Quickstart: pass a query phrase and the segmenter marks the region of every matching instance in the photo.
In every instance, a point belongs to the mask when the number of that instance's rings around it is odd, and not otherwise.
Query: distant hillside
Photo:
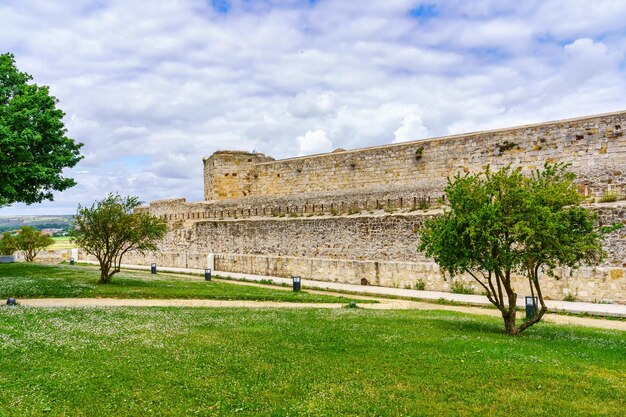
[[[30,216],[0,216],[0,233],[7,231],[12,231],[18,229],[23,226],[32,226],[39,230],[48,228],[57,229],[68,229],[70,226],[74,215],[53,215],[41,216],[34,215]]]

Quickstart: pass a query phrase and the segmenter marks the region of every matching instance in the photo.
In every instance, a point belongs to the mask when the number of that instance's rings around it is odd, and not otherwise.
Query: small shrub
[[[563,299],[563,301],[571,302],[575,302],[577,299],[576,294],[570,293],[568,293]]]
[[[258,281],[261,284],[268,285],[272,285],[275,283],[270,279],[260,279],[262,280]]]
[[[418,208],[421,210],[426,210],[430,208],[430,203],[426,200],[421,200],[418,205]]]
[[[473,288],[469,286],[465,286],[461,281],[455,281],[454,283],[453,281],[451,288],[453,293],[458,294],[474,294],[475,292]]]
[[[346,308],[354,309],[359,308],[356,302],[354,301],[350,301],[346,306]]]
[[[415,156],[416,160],[420,160],[422,158],[424,149],[421,145],[420,147],[415,150]]]
[[[497,145],[498,149],[500,153],[504,153],[504,152],[515,148],[519,145],[516,143],[508,141],[505,141],[500,144]]]
[[[603,203],[606,202],[614,202],[620,199],[620,193],[616,191],[607,191],[600,197],[599,202]]]
[[[352,215],[359,214],[360,212],[359,208],[353,207],[348,210],[348,215]]]
[[[15,239],[9,232],[5,232],[0,239],[0,255],[12,255],[17,249]]]
[[[417,290],[424,291],[425,289],[425,282],[421,279],[420,279],[416,281],[415,285],[415,289]]]

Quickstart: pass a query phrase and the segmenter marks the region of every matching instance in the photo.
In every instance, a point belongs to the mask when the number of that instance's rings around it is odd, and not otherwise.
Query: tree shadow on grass
[[[504,334],[505,330],[501,319],[494,317],[482,317],[454,312],[447,312],[438,316],[434,315],[430,320],[439,327],[443,329],[448,329],[452,333],[461,333],[469,335],[476,334]]]

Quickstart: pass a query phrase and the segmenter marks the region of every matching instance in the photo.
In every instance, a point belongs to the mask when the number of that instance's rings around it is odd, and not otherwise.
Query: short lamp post
[[[301,289],[301,277],[297,276],[292,276],[292,283],[293,291],[296,292],[300,291]]]
[[[526,296],[525,299],[525,304],[526,318],[529,319],[535,316],[536,312],[535,307],[538,303],[538,297]]]
[[[74,266],[75,262],[75,260],[72,256],[69,260],[70,266]]]
[[[152,274],[156,274],[157,272],[157,267],[156,263],[152,263],[151,266],[151,272]]]
[[[211,281],[212,275],[212,270],[210,268],[206,268],[208,269],[205,269],[204,278],[205,276],[205,281]]]

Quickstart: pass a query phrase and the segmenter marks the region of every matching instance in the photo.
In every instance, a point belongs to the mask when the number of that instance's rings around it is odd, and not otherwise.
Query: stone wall
[[[440,272],[436,264],[416,251],[419,241],[417,230],[426,218],[437,214],[447,177],[457,173],[480,171],[488,165],[495,169],[510,164],[528,170],[541,167],[545,162],[569,162],[573,171],[578,175],[579,191],[596,199],[608,191],[626,192],[626,111],[610,114],[413,142],[276,161],[262,154],[226,151],[216,153],[205,161],[205,197],[208,201],[193,203],[178,199],[156,201],[141,209],[166,219],[171,229],[160,246],[162,253],[145,257],[133,254],[124,262],[149,263],[180,267],[205,268],[207,253],[214,253],[216,270],[282,276],[295,274],[311,279],[358,283],[363,279],[372,284],[413,288],[417,282],[424,282],[427,290],[450,290],[452,280]],[[561,280],[543,278],[546,296],[559,300],[569,293],[584,301],[612,300],[626,304],[626,233],[624,229],[605,238],[608,260],[597,268],[584,268],[574,272],[563,271]],[[599,212],[600,223],[626,222],[626,202],[590,205]],[[469,277],[455,277],[467,285],[477,287]],[[524,279],[518,276],[516,285],[526,286]]]
[[[426,211],[332,216],[233,219],[227,220],[179,220],[170,222],[170,230],[161,245],[162,253],[145,257],[133,255],[124,262],[149,264],[153,261],[163,265],[187,268],[205,268],[207,254],[214,253],[216,270],[278,276],[300,275],[304,278],[359,284],[363,278],[373,285],[414,288],[417,281],[423,281],[429,290],[449,291],[453,281],[459,280],[481,292],[469,276],[451,278],[444,275],[433,261],[416,251],[419,241],[418,230],[426,218],[439,214],[440,209]],[[553,299],[562,299],[569,293],[584,301],[611,300],[626,304],[626,228],[606,236],[605,243],[609,257],[597,268],[585,268],[575,271],[562,271],[560,281],[546,276],[542,277],[545,295]],[[626,221],[626,202],[595,204],[590,207],[598,211],[601,224]],[[521,277],[516,277],[516,287],[526,288],[527,282]]]
[[[410,189],[393,188],[388,190],[374,191],[369,193],[357,192],[314,193],[293,196],[265,197],[252,197],[200,202],[188,202],[184,199],[158,200],[152,202],[147,206],[140,209],[162,217],[169,220],[183,220],[241,218],[260,217],[291,217],[321,215],[371,213],[378,211],[412,210],[430,208],[441,206],[439,200],[443,195],[438,198],[427,196]]]
[[[473,289],[476,294],[480,294],[482,290],[469,275],[461,275],[452,277],[442,272],[435,262],[370,261],[267,255],[240,254],[234,253],[215,253],[215,270],[270,276],[288,277],[296,274],[304,279],[355,284],[362,284],[366,278],[368,285],[375,285],[399,288],[416,288],[416,283],[423,283],[427,291],[451,291],[454,284],[460,283]],[[570,271],[560,271],[560,280],[541,276],[542,288],[546,299],[561,300],[570,295],[581,301],[626,303],[626,289],[625,268],[602,266],[597,268],[583,267],[570,275]],[[163,252],[163,253],[143,255],[131,254],[124,258],[125,263],[141,265],[149,265],[154,262],[160,265],[184,268],[204,269],[207,265],[207,253]],[[514,287],[521,296],[529,294],[527,279],[520,276],[513,276]]]
[[[440,194],[447,177],[456,173],[480,171],[487,165],[497,168],[510,164],[530,169],[541,167],[546,162],[562,161],[572,163],[572,169],[579,177],[582,192],[598,196],[611,189],[626,191],[626,138],[623,133],[626,128],[626,111],[610,114],[524,126],[515,128],[465,134],[433,139],[304,157],[255,164],[247,177],[245,188],[247,196],[287,196],[309,193],[350,190],[367,192],[401,186],[409,187],[416,192],[436,197]],[[215,171],[214,178],[226,175]],[[233,195],[227,191],[224,195]]]

